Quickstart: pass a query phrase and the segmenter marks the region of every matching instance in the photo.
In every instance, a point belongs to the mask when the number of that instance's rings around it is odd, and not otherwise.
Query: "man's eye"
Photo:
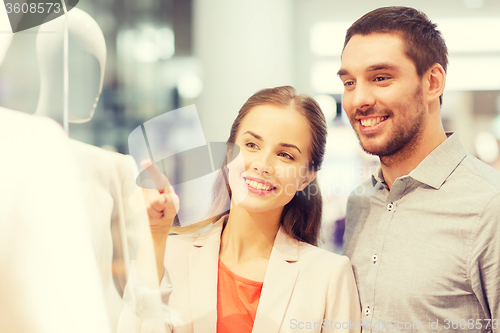
[[[355,83],[352,81],[345,81],[344,84],[344,86],[351,86]]]
[[[379,76],[375,78],[375,81],[379,82],[384,81],[388,79],[388,77],[383,76]]]
[[[280,156],[281,156],[285,158],[293,161],[294,160],[293,156],[285,152],[282,152],[277,155]]]
[[[254,149],[258,149],[258,147],[255,143],[251,142],[249,142],[245,145],[248,147]]]

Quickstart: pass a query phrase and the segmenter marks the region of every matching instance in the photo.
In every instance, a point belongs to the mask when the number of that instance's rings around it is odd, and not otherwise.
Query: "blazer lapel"
[[[224,218],[222,218],[207,231],[197,238],[193,244],[194,248],[189,252],[189,270],[188,274],[190,293],[190,298],[194,332],[201,333],[215,333],[217,320],[217,291],[218,269],[218,263],[220,243],[220,237]]]
[[[277,333],[280,328],[299,272],[298,259],[298,254],[299,242],[289,236],[280,228],[276,237],[269,261],[265,276],[262,290],[252,332],[258,333],[262,332],[271,333]]]

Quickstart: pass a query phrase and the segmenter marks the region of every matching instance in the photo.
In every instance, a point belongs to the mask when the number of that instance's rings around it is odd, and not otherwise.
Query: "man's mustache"
[[[354,115],[354,118],[361,117],[367,117],[376,115],[391,116],[393,115],[393,112],[389,109],[377,109],[372,107],[364,110],[357,109]]]

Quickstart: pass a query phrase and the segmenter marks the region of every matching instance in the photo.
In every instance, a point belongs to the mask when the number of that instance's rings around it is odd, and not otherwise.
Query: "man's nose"
[[[365,83],[357,83],[356,87],[352,93],[352,105],[353,109],[364,110],[372,107],[375,103],[375,98],[371,87]]]

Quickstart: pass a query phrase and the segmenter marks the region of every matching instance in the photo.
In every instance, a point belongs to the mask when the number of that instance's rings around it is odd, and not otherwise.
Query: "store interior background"
[[[341,110],[342,86],[337,75],[345,31],[352,22],[374,8],[391,5],[411,6],[423,10],[442,32],[449,48],[449,65],[442,114],[446,130],[458,133],[467,151],[500,171],[499,145],[500,141],[500,39],[497,35],[500,30],[500,0],[422,0],[404,1],[360,0],[355,2],[331,0],[157,0],[81,0],[77,6],[91,15],[100,26],[105,36],[108,54],[103,90],[93,119],[87,123],[69,125],[70,138],[122,153],[128,153],[127,139],[132,130],[146,121],[180,107],[195,103],[207,142],[225,141],[237,112],[246,99],[259,89],[283,85],[293,85],[301,93],[307,93],[318,99],[328,120],[329,132],[327,153],[323,167],[318,176],[324,198],[323,247],[341,253],[341,239],[347,196],[355,187],[368,178],[376,165],[377,159],[362,152],[355,135]],[[0,106],[34,114],[39,96],[40,80],[35,47],[37,27],[15,34],[12,44],[0,69]],[[88,59],[70,67],[82,77],[70,83],[73,89],[84,94],[95,94],[95,81],[99,74],[97,65]],[[188,131],[189,123],[166,131],[165,140],[180,140],[173,143],[182,146],[180,135],[168,135],[169,131]]]

